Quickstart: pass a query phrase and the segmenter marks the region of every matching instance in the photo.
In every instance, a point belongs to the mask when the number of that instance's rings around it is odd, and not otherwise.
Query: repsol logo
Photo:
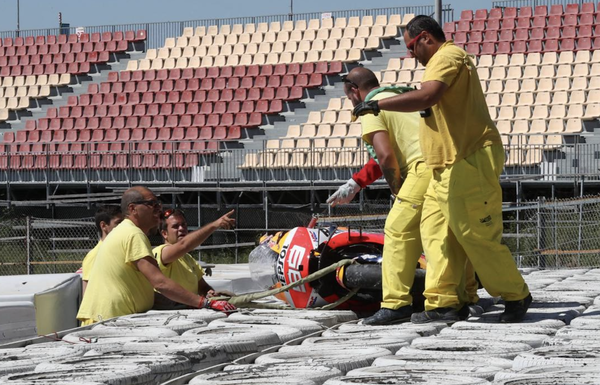
[[[301,273],[299,269],[301,265],[304,256],[306,252],[306,248],[296,245],[295,245],[288,251],[288,246],[284,245],[279,255],[276,273],[278,280],[284,285],[293,283],[300,280],[302,277]],[[291,289],[300,292],[306,292],[304,285],[302,285]],[[286,261],[287,260],[287,281],[286,278],[285,266]],[[286,259],[286,254],[288,258]]]

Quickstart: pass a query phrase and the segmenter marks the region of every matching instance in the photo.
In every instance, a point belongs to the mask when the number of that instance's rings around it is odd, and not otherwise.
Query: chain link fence
[[[508,245],[519,267],[561,268],[600,267],[600,195],[582,198],[549,200],[540,197],[537,201],[524,202],[504,209],[504,243]],[[65,273],[76,272],[88,251],[94,247],[98,239],[93,218],[94,208],[80,206],[59,208],[33,207],[22,207],[17,210],[2,209],[0,225],[0,275]],[[214,233],[199,249],[190,254],[206,263],[235,263],[247,261],[247,256],[262,234],[288,230],[298,226],[306,226],[315,214],[321,223],[333,223],[341,227],[361,228],[365,231],[382,232],[392,201],[381,196],[374,198],[361,193],[352,204],[335,207],[319,206],[320,212],[310,205],[288,205],[269,202],[264,205],[249,205],[236,207],[237,228],[233,230],[221,230]],[[215,220],[232,209],[231,205],[219,207],[213,204],[200,205],[186,204],[183,208],[191,230]],[[152,245],[162,244],[162,238],[156,233],[150,236]],[[60,219],[44,218],[45,215]]]

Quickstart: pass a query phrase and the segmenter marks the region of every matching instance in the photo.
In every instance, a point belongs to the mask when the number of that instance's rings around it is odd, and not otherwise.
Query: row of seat
[[[533,134],[549,136],[559,134],[578,134],[582,132],[582,122],[580,118],[571,118],[569,119],[551,119],[530,121],[524,120],[500,120],[495,123],[499,131],[503,134],[519,135],[524,134]]]
[[[498,66],[488,67],[481,67],[477,69],[480,80],[497,80],[520,79],[561,79],[578,78],[585,79],[589,77],[594,77],[600,75],[600,63],[595,63],[591,65],[583,62],[578,64],[550,64],[538,66],[524,66],[502,67]],[[419,73],[419,71],[415,71],[413,74]],[[399,73],[406,72],[410,71],[400,71]]]
[[[62,45],[54,45],[11,47],[0,47],[0,59],[3,63],[26,60],[27,57],[31,57],[43,55],[76,54],[81,53],[104,52],[118,52],[127,51],[129,46],[127,41],[111,41],[113,42],[81,43],[69,43]]]
[[[91,142],[95,143],[130,142],[137,145],[139,142],[160,141],[205,140],[233,140],[240,139],[242,134],[240,125],[227,127],[223,126],[203,126],[201,127],[187,127],[139,128],[101,129],[103,128],[78,130],[32,131],[22,130],[14,132],[9,131],[4,134],[3,143],[20,145],[42,143],[50,145],[57,142]]]
[[[50,75],[38,75],[22,76],[10,77],[12,76],[4,77],[0,77],[0,83],[1,87],[8,87],[31,86],[37,85],[38,86],[43,86],[47,85],[52,86],[65,85],[70,84],[71,80],[70,74],[64,74],[60,75],[56,74]]]
[[[580,5],[577,3],[566,4],[564,8],[562,4],[552,4],[549,9],[547,5],[539,5],[534,8],[530,6],[526,6],[518,8],[514,7],[494,8],[489,11],[487,9],[467,10],[461,11],[460,20],[480,20],[493,19],[510,18],[525,17],[542,16],[584,14],[594,14],[596,11],[594,2],[585,2]]]
[[[328,148],[327,151],[310,151],[310,148],[302,149],[288,149],[288,151],[281,150],[276,152],[267,151],[265,152],[246,154],[244,163],[239,169],[270,169],[275,168],[279,169],[290,168],[324,169],[339,168],[361,168],[368,160],[368,155],[366,152],[356,148]]]
[[[129,31],[103,32],[101,33],[97,32],[91,33],[51,35],[27,36],[23,37],[21,36],[13,38],[7,37],[0,39],[0,47],[25,47],[49,45],[61,45],[79,43],[92,43],[117,41],[129,41],[133,42],[146,40],[146,30],[139,30],[135,31],[127,30]]]
[[[359,38],[389,38],[398,35],[398,26],[394,25],[387,26],[363,26],[356,28],[352,27],[303,31],[254,33],[250,34],[246,33],[239,35],[222,35],[198,37],[179,37],[176,41],[172,38],[168,39],[163,47],[156,49],[151,49],[147,51],[146,59],[177,57],[185,56],[186,49],[196,49],[196,52],[201,52],[216,57],[219,53],[223,54],[240,53],[235,51],[241,49],[242,53],[250,49],[243,47],[251,46],[259,52],[266,47],[279,47],[282,52],[287,44],[291,47],[296,46],[302,48],[304,42],[319,41],[323,43],[315,47],[322,47],[326,41],[353,40]],[[236,49],[232,48],[238,46]]]
[[[180,91],[212,90],[237,89],[249,89],[256,88],[261,89],[269,87],[317,87],[322,85],[323,81],[322,74],[314,74],[282,75],[284,76],[277,75],[239,78],[235,77],[225,78],[183,79],[173,80],[169,79],[165,80],[114,82],[93,83],[88,86],[88,94],[101,94],[141,92]]]
[[[456,29],[455,31],[452,26],[446,24],[444,31],[452,33],[457,32],[484,31],[496,31],[522,29],[542,28],[587,26],[594,26],[596,22],[594,14],[584,14],[580,17],[577,15],[567,15],[564,17],[557,15],[548,17],[544,16],[527,17],[496,19],[472,21],[459,21],[455,23]]]
[[[103,94],[89,95],[85,94],[81,97],[69,96],[67,100],[67,105],[71,106],[100,105],[123,105],[177,103],[194,103],[226,101],[224,102],[250,100],[254,101],[265,100],[297,100],[304,97],[304,88],[295,86],[293,87],[279,87],[277,88],[269,87],[262,89],[240,89],[236,90],[228,89],[218,90],[177,91],[166,92],[162,91],[156,93],[152,92],[138,93],[138,92],[114,94]]]
[[[560,119],[564,121],[571,119],[581,118],[586,119],[592,119],[600,117],[600,104],[593,104],[586,106],[579,104],[574,104],[569,106],[557,105],[550,106],[518,107],[488,107],[489,112],[492,119],[497,121],[508,120],[519,122],[523,124],[528,124],[528,121],[540,121],[540,131],[545,120]],[[576,131],[579,132],[583,129],[580,124]],[[549,127],[547,131],[553,131],[553,127]],[[560,129],[556,132],[561,132],[564,130]]]
[[[66,170],[105,169],[112,170],[135,169],[146,169],[167,170],[172,168],[177,169],[184,169],[198,166],[200,162],[199,157],[212,154],[217,151],[217,148],[209,148],[201,149],[197,148],[176,153],[165,152],[157,154],[144,152],[135,153],[110,151],[91,154],[82,153],[77,154],[78,150],[67,153],[59,152],[43,155],[35,152],[10,156],[0,155],[0,170],[16,171],[27,170]],[[205,142],[200,142],[206,146]]]
[[[95,52],[84,53],[54,54],[40,55],[8,58],[4,57],[0,57],[0,66],[5,67],[20,67],[40,65],[48,65],[52,64],[57,65],[61,64],[82,63],[91,63],[91,64],[107,62],[110,58],[110,52],[106,51],[99,52],[93,51]]]
[[[200,57],[201,58],[208,56],[212,57],[236,55],[240,56],[245,55],[266,54],[273,53],[280,54],[288,52],[303,52],[331,50],[358,48],[363,49],[377,49],[380,45],[380,39],[397,35],[397,30],[392,32],[387,36],[373,36],[349,38],[345,37],[338,39],[319,39],[295,41],[291,40],[284,41],[256,43],[243,43],[219,45],[197,46],[189,46],[182,48],[178,47],[172,48],[161,48],[157,50],[148,50],[145,60],[153,61],[157,59],[172,59]]]
[[[531,53],[525,54],[521,53],[492,55],[483,55],[474,58],[477,68],[497,66],[495,67],[531,66],[552,65],[569,64],[573,65],[580,64],[589,64],[600,63],[600,51],[595,51],[584,50],[575,52],[571,51],[538,53]]]
[[[452,39],[456,44],[493,42],[494,43],[501,42],[536,40],[565,39],[600,37],[600,25],[593,26],[589,25],[584,25],[579,27],[564,27],[542,28],[544,27],[530,29],[526,28],[519,28],[515,30],[508,29],[499,31],[476,31],[466,32],[446,33],[446,39]]]
[[[255,127],[262,124],[262,113],[257,111],[249,113],[245,112],[216,114],[176,115],[156,115],[132,116],[126,117],[122,116],[114,117],[68,118],[64,119],[58,118],[40,118],[37,122],[36,130],[91,130],[100,128],[105,129],[139,128],[186,127],[219,126],[232,126]]]
[[[389,16],[385,15],[378,15],[374,18],[370,15],[346,18],[345,17],[316,19],[291,21],[264,23],[235,24],[233,25],[225,24],[220,26],[214,25],[209,26],[187,27],[183,29],[183,37],[201,36],[234,35],[249,34],[259,32],[261,33],[285,31],[290,32],[295,30],[300,31],[326,29],[366,26],[384,26],[391,25],[402,26],[407,24],[414,16],[414,14],[407,14],[403,15],[394,14]],[[171,40],[167,39],[165,46],[169,45]]]
[[[60,75],[67,74],[76,75],[89,73],[91,69],[91,65],[90,62],[79,63],[75,62],[74,63],[44,64],[7,67],[0,67],[0,77],[36,76],[57,74]]]
[[[340,138],[349,137],[360,137],[362,133],[362,129],[360,123],[353,123],[349,124],[320,124],[316,125],[314,124],[290,125],[285,136],[286,139],[311,138],[323,138],[336,137]]]
[[[538,53],[587,50],[586,51],[598,49],[600,46],[600,37],[593,38],[587,37],[573,39],[560,39],[538,40],[519,41],[509,42],[500,42],[496,43],[492,42],[477,43],[457,44],[465,49],[470,55],[482,55],[486,54],[490,55],[499,54],[524,53]]]
[[[302,52],[284,52],[280,54],[274,53],[265,54],[259,53],[252,55],[221,55],[214,57],[211,56],[184,58],[153,59],[155,60],[142,59],[138,61],[129,61],[127,67],[127,71],[144,70],[177,69],[204,67],[247,66],[258,65],[256,66],[296,63],[313,62],[330,62],[335,61],[346,62],[359,61],[363,58],[361,49],[357,48],[344,49]]]
[[[74,106],[62,106],[58,109],[54,108],[49,108],[47,112],[46,119],[58,118],[66,119],[71,118],[114,117],[112,118],[121,117],[126,118],[132,116],[154,116],[158,115],[169,116],[174,115],[179,116],[184,115],[238,113],[242,112],[246,113],[259,112],[268,114],[281,112],[283,108],[281,100],[260,100],[258,101],[246,100],[244,101],[219,102],[189,103],[173,103],[151,104],[124,105]],[[25,128],[29,130],[37,128],[36,120],[27,120]]]
[[[546,91],[530,92],[514,92],[491,89],[485,94],[487,105],[491,107],[497,107],[501,106],[512,107],[543,105],[562,105],[579,104],[584,105],[600,103],[600,90],[592,90],[564,91],[550,92]]]
[[[242,65],[218,67],[181,68],[154,70],[142,70],[115,72],[109,72],[108,77],[108,82],[117,82],[138,81],[190,79],[194,78],[199,79],[209,78],[252,77],[277,75],[281,76],[286,75],[311,74],[315,73],[323,75],[330,75],[337,74],[343,71],[343,66],[341,62],[323,61],[319,62],[292,63],[286,64]]]

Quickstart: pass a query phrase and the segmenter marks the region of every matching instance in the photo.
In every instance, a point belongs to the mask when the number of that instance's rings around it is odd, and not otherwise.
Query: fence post
[[[546,248],[544,236],[543,232],[544,222],[545,222],[541,213],[543,197],[538,197],[537,212],[537,226],[538,232],[537,243],[538,253],[539,251],[538,267],[542,268],[546,268],[546,256],[541,252]]]
[[[31,224],[31,217],[27,215],[26,220],[26,257],[27,273],[28,275],[32,273],[31,266],[31,230],[30,232]]]

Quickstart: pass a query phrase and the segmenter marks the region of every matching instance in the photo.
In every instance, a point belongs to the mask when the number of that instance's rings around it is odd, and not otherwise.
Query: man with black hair
[[[82,295],[84,295],[99,248],[106,237],[123,219],[123,215],[119,206],[113,205],[105,205],[98,208],[95,214],[95,224],[99,234],[100,239],[95,247],[88,252],[82,263]]]
[[[418,261],[422,251],[421,237],[419,229],[423,198],[431,177],[431,171],[425,166],[419,145],[418,129],[419,113],[382,112],[378,116],[366,115],[361,118],[362,136],[372,157],[379,165],[371,163],[371,167],[379,167],[381,172],[367,172],[375,178],[383,175],[396,198],[385,224],[385,235],[382,266],[382,289],[383,299],[380,310],[372,316],[364,319],[362,324],[373,325],[386,325],[409,320],[413,312],[411,290]],[[364,67],[355,67],[343,78],[345,94],[355,106],[366,100],[383,100],[397,94],[400,90],[393,87],[381,87],[374,73]],[[328,202],[335,203],[336,198],[331,198]]]
[[[232,210],[218,219],[192,232],[188,232],[188,225],[183,211],[176,209],[166,209],[161,216],[160,232],[165,243],[153,249],[154,256],[163,274],[178,283],[187,290],[209,298],[222,295],[230,296],[234,294],[225,291],[217,292],[205,281],[203,269],[193,257],[188,253],[200,245],[218,229],[230,229],[235,227],[235,219],[231,217],[235,211]],[[156,292],[154,308],[159,310],[186,307],[171,300]]]
[[[421,226],[424,250],[428,260],[425,295],[426,299],[426,312],[412,314],[412,322],[422,323],[446,319],[447,315],[462,307],[462,301],[457,295],[457,288],[465,284],[464,269],[467,258],[473,265],[485,289],[493,296],[501,296],[505,303],[505,310],[500,316],[500,322],[522,322],[532,300],[528,288],[519,272],[508,248],[501,243],[503,227],[502,214],[502,192],[499,179],[504,163],[504,151],[499,133],[489,114],[475,66],[466,52],[451,41],[447,41],[440,25],[429,16],[418,16],[409,22],[404,33],[407,49],[425,68],[420,89],[382,100],[366,101],[356,106],[353,112],[356,116],[379,113],[384,110],[406,112],[430,109],[431,113],[420,121],[420,138],[423,158],[434,174],[425,196]]]

